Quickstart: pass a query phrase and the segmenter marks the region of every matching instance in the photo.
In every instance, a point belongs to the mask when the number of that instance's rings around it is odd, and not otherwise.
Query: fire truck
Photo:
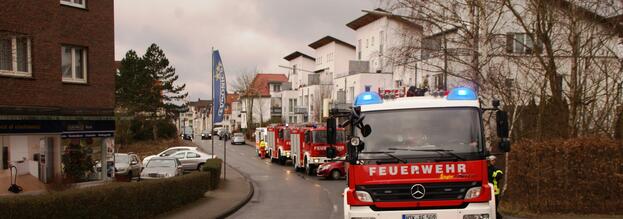
[[[276,162],[282,165],[285,165],[287,161],[291,157],[291,153],[290,148],[291,148],[290,135],[290,128],[286,125],[279,125],[275,126],[267,128],[267,147],[269,157],[271,160],[271,162]]]
[[[493,101],[491,109],[482,107],[477,95],[472,89],[462,87],[446,92],[433,92],[433,96],[414,96],[384,99],[375,92],[367,91],[356,97],[355,104],[348,116],[348,123],[341,126],[351,126],[351,137],[347,145],[347,187],[344,191],[344,218],[383,218],[428,219],[456,218],[469,219],[495,218],[495,200],[492,185],[488,183],[486,156],[490,155],[486,149],[483,116],[495,112],[500,151],[510,152],[510,143],[508,139],[508,121],[506,112],[499,109],[499,101]]]
[[[296,171],[305,171],[306,174],[310,175],[314,175],[317,167],[330,159],[326,157],[326,149],[330,146],[327,140],[327,127],[311,127],[303,127],[292,129],[291,133],[292,147],[292,156],[293,166]],[[344,159],[346,153],[345,142],[345,133],[343,128],[341,129],[337,129],[336,138],[336,143],[334,146],[336,149],[336,159]]]

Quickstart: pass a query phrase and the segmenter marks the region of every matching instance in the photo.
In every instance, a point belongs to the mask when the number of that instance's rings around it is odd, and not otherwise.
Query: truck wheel
[[[280,156],[278,160],[279,164],[282,165],[286,165],[287,160],[286,157],[282,156]]]
[[[305,160],[305,171],[306,175],[311,176],[315,175],[314,174],[314,169],[311,165],[307,163],[307,160]]]
[[[330,177],[335,180],[336,180],[340,179],[341,175],[340,171],[338,170],[334,170],[332,171],[331,172]]]

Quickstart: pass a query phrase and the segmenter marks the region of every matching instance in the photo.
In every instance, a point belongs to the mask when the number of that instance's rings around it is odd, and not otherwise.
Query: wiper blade
[[[394,152],[382,151],[374,151],[372,152],[359,152],[362,154],[383,154],[389,157],[393,158],[398,161],[407,164],[405,163],[409,163],[407,161],[400,158],[392,154]]]
[[[452,152],[454,150],[440,149],[415,149],[397,148],[387,148],[390,150],[397,150],[408,151],[427,152],[436,152],[440,154],[446,154],[456,158],[457,159],[463,161],[467,160],[466,159]]]

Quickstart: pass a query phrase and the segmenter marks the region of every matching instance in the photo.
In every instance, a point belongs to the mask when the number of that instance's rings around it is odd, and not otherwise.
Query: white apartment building
[[[410,67],[399,63],[395,63],[391,57],[397,50],[405,47],[417,45],[421,41],[422,33],[422,27],[418,25],[398,17],[390,16],[384,16],[371,13],[366,14],[348,23],[347,26],[356,32],[356,58],[350,60],[349,67],[347,72],[336,77],[333,82],[333,97],[336,103],[341,103],[352,104],[355,96],[360,93],[365,91],[366,87],[373,91],[383,88],[401,88],[418,84],[418,77],[415,67]]]
[[[186,112],[181,112],[177,122],[180,132],[184,130],[185,127],[192,127],[194,134],[200,134],[205,130],[209,130],[211,123],[210,111],[212,106],[212,101],[208,100],[203,100],[199,99],[196,101],[187,101],[188,111]]]
[[[299,103],[303,103],[302,88],[307,87],[310,81],[310,77],[312,77],[311,81],[314,82],[316,76],[314,72],[316,63],[315,62],[315,58],[298,51],[291,53],[283,58],[288,61],[288,83],[282,86],[281,100],[282,102],[282,118],[285,123],[294,124],[304,121],[305,115],[309,119],[309,114],[301,108],[299,108]]]

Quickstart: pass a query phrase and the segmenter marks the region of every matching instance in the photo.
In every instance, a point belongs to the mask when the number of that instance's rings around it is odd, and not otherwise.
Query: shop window
[[[103,155],[107,152],[108,144],[113,144],[111,140],[107,138],[66,138],[62,140],[63,149],[63,153],[61,157],[62,171],[65,178],[72,182],[80,182],[98,180],[103,180],[104,174],[100,171],[107,168],[102,168],[102,166],[106,166],[108,162],[107,161],[113,157],[109,156],[105,156],[106,162],[102,162]]]

